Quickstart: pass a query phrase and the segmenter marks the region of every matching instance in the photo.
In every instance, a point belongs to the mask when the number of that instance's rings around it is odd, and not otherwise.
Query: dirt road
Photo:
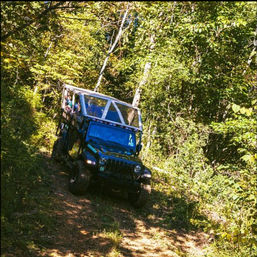
[[[154,203],[150,202],[142,210],[136,210],[127,202],[126,198],[108,194],[100,190],[92,190],[83,196],[74,196],[68,191],[67,182],[67,170],[61,165],[50,159],[47,165],[52,174],[52,190],[53,194],[51,198],[54,203],[52,213],[56,218],[57,222],[54,234],[46,235],[51,242],[51,246],[41,252],[41,256],[64,256],[68,257],[99,256],[127,256],[131,257],[156,256],[204,256],[204,248],[207,244],[208,236],[202,232],[189,232],[187,233],[167,227],[163,221],[162,210],[156,209]]]

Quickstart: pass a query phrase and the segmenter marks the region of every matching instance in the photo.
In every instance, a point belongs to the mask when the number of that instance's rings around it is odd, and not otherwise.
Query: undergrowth
[[[12,251],[16,256],[26,256],[35,255],[38,250],[47,246],[50,241],[45,236],[48,232],[54,229],[55,219],[51,212],[52,207],[49,198],[51,194],[51,175],[48,171],[46,163],[48,158],[40,153],[39,148],[45,145],[51,145],[52,142],[46,140],[47,135],[51,135],[51,130],[54,126],[54,122],[49,126],[43,126],[49,119],[37,112],[34,101],[30,101],[32,93],[31,90],[17,86],[12,88],[4,87],[2,90],[2,110],[4,110],[2,114],[1,171],[1,236],[2,240],[1,251],[4,257],[6,252]],[[35,101],[38,101],[35,96]],[[40,138],[40,140],[35,139]]]
[[[226,168],[222,165],[213,166],[206,156],[205,148],[208,142],[208,137],[210,128],[197,125],[192,122],[188,127],[188,122],[184,122],[180,119],[177,126],[181,130],[176,132],[175,131],[178,143],[176,153],[167,158],[157,145],[152,145],[150,149],[147,149],[147,155],[143,154],[145,163],[153,170],[153,195],[156,209],[166,210],[163,220],[168,223],[170,228],[183,229],[188,231],[194,229],[200,229],[208,233],[210,236],[211,247],[207,256],[255,256],[257,245],[257,222],[256,201],[257,197],[256,192],[257,175],[254,165],[244,165],[241,163],[234,165],[234,171],[229,164]]]

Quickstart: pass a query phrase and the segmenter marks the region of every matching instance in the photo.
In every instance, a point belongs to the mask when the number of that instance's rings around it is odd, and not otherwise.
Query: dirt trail
[[[47,165],[52,174],[53,183],[52,185],[54,193],[52,197],[54,204],[53,214],[57,216],[56,233],[48,236],[51,241],[51,247],[40,253],[41,256],[53,256],[58,257],[62,256],[71,257],[98,256],[127,256],[131,257],[156,256],[204,256],[204,248],[207,244],[208,236],[201,232],[190,233],[186,234],[175,230],[171,230],[155,224],[154,219],[161,218],[154,215],[154,207],[149,204],[142,210],[136,210],[128,203],[126,199],[108,195],[102,192],[90,192],[83,196],[74,196],[68,191],[67,184],[67,170],[61,165],[49,160]],[[153,222],[148,218],[152,216]]]

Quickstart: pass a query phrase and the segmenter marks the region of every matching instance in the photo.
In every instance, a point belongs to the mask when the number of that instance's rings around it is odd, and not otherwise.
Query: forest
[[[255,257],[257,252],[257,48],[257,1],[77,1],[1,1],[1,256],[213,256]],[[57,165],[50,158],[54,142],[61,102],[62,87],[64,83],[99,92],[138,106],[142,112],[143,132],[143,146],[140,156],[153,173],[151,201],[141,210],[135,210],[123,200],[92,193],[79,198],[71,197],[60,181],[66,184],[65,175],[57,175],[58,171],[66,168]],[[202,232],[208,239],[199,252],[187,251],[187,247],[177,246],[176,236]],[[76,219],[76,226],[66,222],[74,213],[63,207],[70,198],[79,209],[90,203],[92,214],[85,213]],[[133,228],[133,234],[139,233],[145,241],[136,241],[142,252],[135,252],[128,244],[129,237],[126,231]],[[65,245],[67,233],[74,233],[83,227],[89,243],[85,245],[82,231],[69,249]],[[164,254],[157,247],[154,252],[147,249],[147,238],[168,251]],[[147,226],[155,230],[153,237],[146,234]],[[123,225],[120,215],[130,224]],[[140,228],[139,223],[145,226],[145,233]]]

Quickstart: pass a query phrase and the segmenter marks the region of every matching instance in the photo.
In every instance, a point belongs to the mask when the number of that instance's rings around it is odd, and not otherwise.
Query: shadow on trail
[[[57,222],[54,234],[49,236],[54,239],[48,242],[48,244],[44,246],[45,250],[42,256],[50,256],[54,254],[57,256],[65,256],[69,254],[72,256],[96,256],[105,256],[113,250],[121,233],[121,228],[133,233],[136,229],[133,216],[129,211],[128,204],[125,202],[124,197],[115,197],[110,193],[103,192],[100,188],[91,188],[88,193],[82,196],[73,196],[68,190],[68,171],[61,165],[50,159],[48,161],[48,170],[52,173],[53,183],[52,187],[53,195],[51,199],[54,205],[53,213],[56,217]]]
[[[48,158],[48,169],[52,174],[53,182],[52,187],[53,195],[51,198],[54,208],[51,214],[56,216],[56,223],[55,232],[50,236],[51,240],[44,246],[45,250],[42,256],[49,256],[54,254],[57,256],[66,256],[70,254],[73,256],[106,256],[116,248],[119,252],[125,256],[139,256],[147,255],[151,249],[151,242],[146,246],[138,243],[134,248],[122,242],[124,238],[128,241],[134,242],[138,240],[149,239],[153,238],[153,230],[164,231],[173,247],[178,249],[183,252],[187,252],[189,247],[186,243],[187,239],[193,241],[197,244],[200,239],[192,233],[197,229],[190,222],[191,218],[206,219],[198,214],[197,209],[197,203],[188,203],[183,199],[170,196],[156,190],[152,190],[151,199],[143,209],[136,209],[129,204],[126,195],[119,195],[97,188],[91,188],[85,196],[74,196],[68,190],[68,171],[61,165]],[[161,254],[162,249],[159,247],[155,247],[155,254]],[[121,238],[119,242],[119,235]]]
[[[191,223],[192,219],[203,220],[207,218],[199,214],[198,209],[198,202],[188,201],[184,198],[180,198],[175,196],[168,196],[161,192],[160,191],[152,190],[151,195],[152,198],[150,204],[152,205],[147,209],[146,213],[150,215],[154,215],[158,219],[148,219],[149,223],[154,226],[158,226],[162,227],[166,229],[175,229],[184,232],[196,231],[198,227]]]

